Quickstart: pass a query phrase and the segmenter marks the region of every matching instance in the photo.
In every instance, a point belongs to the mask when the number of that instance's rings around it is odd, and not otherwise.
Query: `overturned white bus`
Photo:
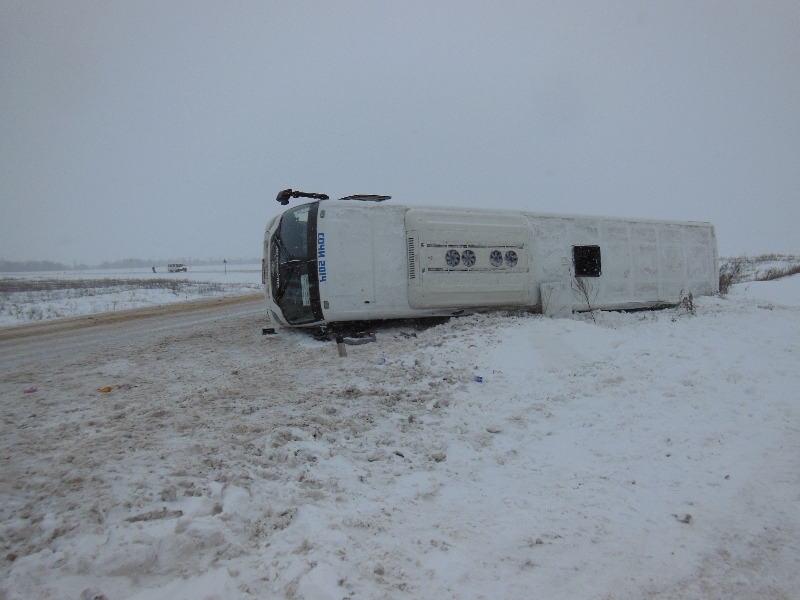
[[[554,315],[587,310],[648,308],[677,304],[686,295],[709,295],[718,292],[718,259],[715,229],[711,223],[646,220],[441,207],[418,207],[385,202],[389,196],[358,195],[331,201],[326,195],[284,190],[276,198],[284,205],[294,196],[314,199],[276,216],[266,226],[263,249],[262,281],[271,317],[284,326],[319,327],[336,323],[455,315],[487,308],[524,307]]]

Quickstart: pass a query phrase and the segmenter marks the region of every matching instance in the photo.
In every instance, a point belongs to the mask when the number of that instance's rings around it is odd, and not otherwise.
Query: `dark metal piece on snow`
[[[342,343],[349,345],[361,345],[373,342],[377,342],[375,334],[367,333],[360,333],[353,336],[346,338],[342,336],[337,337],[337,343],[340,343],[339,340],[342,339]]]
[[[313,336],[315,340],[320,341],[330,341],[332,338],[332,333],[328,327],[320,327],[313,332]]]

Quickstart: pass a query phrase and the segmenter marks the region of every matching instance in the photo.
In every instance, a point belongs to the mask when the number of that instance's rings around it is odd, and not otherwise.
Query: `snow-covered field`
[[[112,333],[60,352],[57,345],[23,364],[0,351],[3,433],[0,445],[0,598],[162,599],[231,598],[393,598],[793,599],[800,583],[800,274],[775,281],[740,283],[725,297],[696,298],[694,316],[683,308],[649,312],[580,315],[571,320],[494,313],[461,318],[421,331],[398,325],[378,330],[376,343],[347,347],[348,356],[340,359],[335,346],[293,331],[262,337],[262,310],[158,332]]]
[[[150,269],[92,269],[27,273],[0,273],[0,327],[68,317],[75,317],[175,303],[200,298],[209,298],[257,293],[261,291],[261,264],[231,264],[212,266],[204,265],[189,268],[188,272],[168,273],[165,267],[158,265],[156,274]]]

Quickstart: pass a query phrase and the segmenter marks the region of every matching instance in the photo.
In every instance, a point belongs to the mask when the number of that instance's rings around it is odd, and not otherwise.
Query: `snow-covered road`
[[[80,331],[49,344],[29,340],[0,342],[0,391],[3,431],[0,443],[0,597],[11,598],[578,598],[795,598],[800,578],[800,277],[737,286],[729,298],[699,298],[694,317],[681,309],[554,320],[535,315],[491,314],[461,318],[423,331],[400,325],[379,329],[376,343],[347,347],[348,358],[339,358],[335,346],[292,331],[263,336],[264,313],[256,303],[188,323],[141,320],[89,335]]]

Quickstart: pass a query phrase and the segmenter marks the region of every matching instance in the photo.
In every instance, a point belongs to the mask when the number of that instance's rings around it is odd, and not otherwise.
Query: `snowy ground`
[[[156,274],[150,269],[95,269],[26,273],[0,273],[0,327],[4,327],[59,318],[75,317],[183,302],[200,298],[223,297],[261,292],[261,268],[259,264],[231,265],[190,267],[186,273],[168,273],[165,267],[157,267]]]
[[[0,598],[311,598],[592,598],[601,599],[798,598],[800,572],[800,275],[773,281],[736,284],[728,297],[695,298],[696,315],[681,309],[634,313],[596,313],[558,321],[535,315],[491,314],[461,318],[420,332],[400,325],[379,330],[376,343],[347,347],[348,358],[339,358],[335,346],[289,331],[262,337],[262,307],[172,329],[147,326],[21,348],[0,343],[0,392],[4,434],[0,442]]]

